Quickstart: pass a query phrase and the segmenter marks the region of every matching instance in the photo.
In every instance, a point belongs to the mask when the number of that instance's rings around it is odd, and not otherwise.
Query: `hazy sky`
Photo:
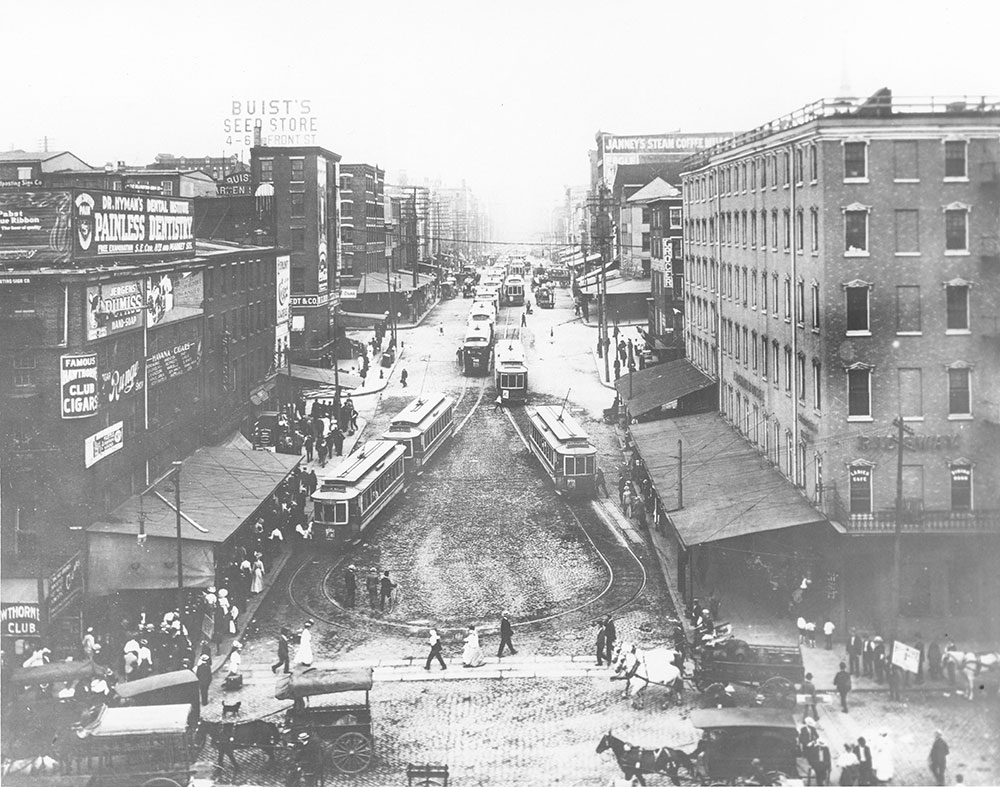
[[[478,2],[262,2],[95,0],[88,2],[11,2],[4,3],[0,119],[0,148],[37,149],[43,136],[50,137],[50,149],[69,149],[94,166],[117,160],[143,165],[161,151],[192,156],[221,155],[225,148],[224,122],[235,99],[310,99],[318,125],[318,144],[341,154],[344,162],[366,162],[457,185],[462,179],[489,205],[500,239],[535,240],[564,186],[586,183],[594,132],[643,133],[743,130],[821,97],[839,95],[845,75],[853,95],[866,95],[885,85],[898,95],[1000,94],[999,2],[724,2],[555,2],[550,0]]]

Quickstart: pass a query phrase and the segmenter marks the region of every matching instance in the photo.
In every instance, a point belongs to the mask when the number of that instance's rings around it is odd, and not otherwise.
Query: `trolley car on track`
[[[443,394],[435,393],[418,397],[392,419],[389,429],[383,435],[383,439],[397,442],[405,448],[404,466],[407,473],[421,469],[454,433],[454,399]]]
[[[525,282],[522,276],[516,275],[509,275],[503,285],[503,301],[506,306],[523,306],[525,301]]]
[[[493,339],[493,332],[492,327],[488,326],[484,329],[482,325],[476,324],[470,324],[467,328],[466,334],[462,347],[463,368],[466,376],[483,376],[489,373],[491,359]]]
[[[351,454],[333,474],[322,478],[320,486],[312,496],[313,508],[313,530],[316,539],[336,543],[344,543],[357,540],[378,514],[403,490],[405,478],[404,468],[405,446],[393,440],[370,440],[359,451]]]
[[[498,337],[494,354],[494,376],[497,393],[504,403],[523,403],[527,400],[528,380],[528,371],[525,358],[525,351],[517,328],[507,328],[503,336]]]
[[[594,494],[597,463],[597,450],[590,442],[588,435],[563,407],[541,406],[527,410],[529,420],[528,441],[532,451],[538,458],[546,472],[553,481],[558,494],[579,495],[590,495]]]

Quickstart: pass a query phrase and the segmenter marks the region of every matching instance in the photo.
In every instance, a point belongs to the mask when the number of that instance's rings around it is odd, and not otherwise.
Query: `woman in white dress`
[[[469,668],[482,666],[485,662],[482,653],[476,628],[470,627],[466,638],[462,657],[463,667]]]
[[[263,591],[263,579],[265,571],[264,564],[261,557],[258,555],[253,563],[252,574],[252,581],[250,591],[253,594],[257,594]]]
[[[871,746],[872,754],[872,768],[876,777],[881,784],[894,779],[894,761],[893,744],[889,737],[889,732],[888,728],[882,728]]]
[[[300,641],[296,652],[295,663],[310,667],[314,658],[311,640],[311,628],[313,624],[313,620],[308,620],[305,624],[300,636]]]

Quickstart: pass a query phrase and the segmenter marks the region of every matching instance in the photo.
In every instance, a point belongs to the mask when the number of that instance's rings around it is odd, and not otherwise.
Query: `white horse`
[[[1000,651],[979,653],[954,650],[948,650],[942,655],[941,664],[942,669],[946,671],[950,663],[955,668],[956,672],[960,670],[965,677],[968,688],[967,698],[972,701],[975,695],[977,686],[980,682],[980,677],[983,672],[995,672],[1000,670]]]
[[[646,650],[639,649],[635,643],[620,642],[611,662],[614,670],[611,680],[625,680],[624,698],[632,697],[632,706],[638,708],[643,707],[644,701],[643,693],[651,685],[663,686],[669,694],[663,701],[664,707],[673,702],[683,689],[682,671],[675,665],[679,657],[676,650],[665,648]],[[633,681],[636,686],[634,694],[632,692]]]

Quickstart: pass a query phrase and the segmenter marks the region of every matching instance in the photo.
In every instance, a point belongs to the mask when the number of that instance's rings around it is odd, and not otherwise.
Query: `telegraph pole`
[[[601,219],[605,226],[601,239],[602,243],[602,252],[607,248],[607,253],[602,253],[600,278],[600,304],[601,326],[600,330],[601,340],[605,348],[604,361],[605,381],[610,382],[609,360],[607,351],[608,343],[606,292],[606,273],[607,267],[610,263],[611,251],[611,227],[610,216],[605,207],[606,189],[602,184],[600,192],[600,203]]]
[[[903,480],[904,434],[913,434],[913,430],[905,425],[901,414],[896,417],[893,423],[897,428],[897,467],[894,533],[893,546],[892,582],[891,598],[893,606],[891,610],[893,625],[893,641],[897,639],[898,631],[899,609],[902,596],[901,557],[902,529],[902,523],[904,511]]]

